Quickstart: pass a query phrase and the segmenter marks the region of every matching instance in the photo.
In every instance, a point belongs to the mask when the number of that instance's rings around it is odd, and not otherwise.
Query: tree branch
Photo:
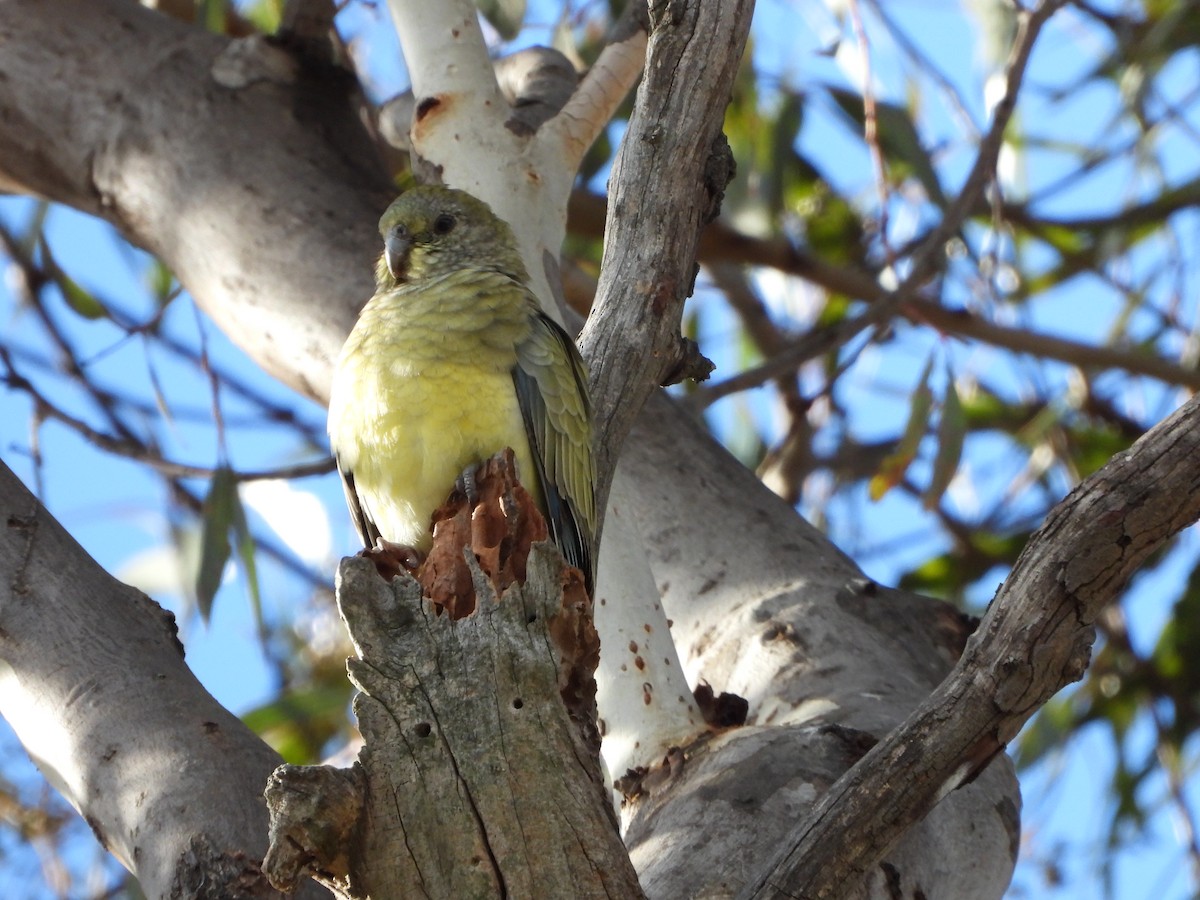
[[[495,79],[478,19],[478,9],[467,0],[448,0],[435,4],[424,3],[419,0],[388,0],[388,8],[400,40],[414,95],[420,98],[436,98],[441,95],[467,93],[487,96],[482,87],[490,82],[495,87]],[[493,113],[502,117],[501,110],[497,107]]]
[[[662,594],[662,605],[673,622],[671,634],[693,682],[702,679],[748,699],[751,711],[745,727],[710,739],[667,758],[657,784],[647,778],[647,791],[622,810],[631,821],[625,834],[648,895],[669,898],[694,895],[696,884],[738,886],[753,880],[818,797],[878,739],[896,727],[948,673],[970,631],[966,617],[948,605],[877,585],[718,444],[697,440],[705,428],[662,394],[651,398],[628,443],[620,466],[642,491],[635,511]],[[1017,842],[1019,793],[1010,760],[1002,756],[974,783],[913,828],[872,872],[872,885],[860,890],[846,879],[842,898],[888,897],[888,885],[903,884],[903,896],[983,897],[1009,878],[1014,860],[1004,850]],[[687,854],[658,853],[663,834],[688,834]],[[974,860],[950,873],[937,861],[949,858]],[[751,515],[730,513],[744,503],[754,504]],[[754,787],[768,771],[773,790]],[[836,869],[841,863],[831,856],[824,863]]]
[[[114,199],[110,218],[162,253],[189,287],[224,309],[217,319],[259,359],[273,360],[290,381],[321,397],[333,357],[369,288],[370,256],[378,250],[366,176],[354,184],[345,156],[328,173],[309,163],[313,148],[338,131],[304,93],[285,88],[284,58],[259,46],[176,32],[150,34],[147,21],[104,23],[117,7],[113,0],[61,0],[50,18],[38,3],[12,0],[0,11],[0,37],[60,48],[74,79],[37,110],[23,103],[51,74],[50,62],[29,52],[16,72],[7,53],[0,62],[0,113],[16,106],[23,113],[6,121],[62,130],[55,141],[26,142],[19,164],[30,172],[48,164],[80,172],[79,205],[100,211],[99,195]],[[867,585],[852,564],[780,502],[765,502],[762,488],[698,428],[676,427],[656,461],[629,478],[619,518],[638,519],[646,539],[628,533],[621,556],[604,551],[599,563],[622,570],[615,589],[601,575],[598,605],[621,615],[625,638],[603,639],[640,693],[615,695],[617,713],[633,706],[662,722],[687,704],[681,683],[649,672],[657,664],[676,675],[675,636],[691,672],[710,677],[719,688],[747,683],[765,723],[777,715],[825,726],[836,708],[857,728],[882,733],[928,686],[926,671],[939,669],[944,647],[928,659],[894,636],[896,618],[929,624],[944,608],[910,599],[898,618],[891,604],[872,621]],[[626,180],[617,178],[612,219],[624,223],[630,256],[613,274],[633,322],[658,315],[678,338],[678,308],[693,273],[692,234],[711,209],[722,171],[703,177],[720,119],[711,98],[724,98],[749,15],[748,2],[732,20],[708,2],[698,14],[683,4],[659,5],[659,50],[651,54],[651,91],[629,140]],[[765,847],[757,814],[777,799],[774,835],[794,819],[793,793],[770,782],[753,805],[736,791],[722,809],[748,816],[741,849],[700,865],[687,854],[658,852],[657,866],[672,867],[687,888],[659,896],[686,896],[700,886],[730,883],[717,869],[735,858],[750,866]],[[445,169],[488,174],[493,198],[539,177],[561,181],[563,204],[573,173],[540,171],[522,149],[496,169],[490,147],[473,148]],[[731,790],[761,783],[757,757],[712,755]],[[863,635],[869,664],[858,658],[846,679],[810,671]],[[129,179],[117,182],[122,156],[90,133],[93,110],[105,110],[107,133],[132,136],[112,146],[133,150]],[[557,207],[537,194],[520,201],[536,235],[550,235]],[[104,195],[92,190],[88,165],[74,166],[75,150],[99,146],[109,174]],[[705,815],[675,833],[687,840],[713,832],[705,788],[679,799]],[[644,237],[679,231],[682,256],[662,250],[643,268]],[[644,758],[662,752],[637,722],[621,737]],[[630,612],[624,595],[636,557],[639,590],[653,610]],[[152,78],[157,91],[113,109],[123,86]],[[644,364],[637,347],[614,340],[608,365]],[[793,750],[790,732],[763,727],[754,739]],[[705,110],[706,139],[697,145],[686,112]],[[142,45],[163,48],[158,69],[140,67]],[[99,86],[81,61],[120,73]],[[686,710],[669,724],[690,736],[697,730]],[[312,113],[311,134],[280,109]],[[255,342],[261,334],[279,338],[287,357]],[[662,271],[674,280],[660,292],[643,282]],[[655,587],[669,603],[676,629],[669,630]],[[645,551],[656,555],[658,585],[643,564]],[[653,378],[636,383],[632,403],[652,389]],[[722,465],[698,466],[687,457],[721,457]],[[144,171],[156,176],[139,196],[137,176]],[[176,71],[199,84],[192,90],[175,85]],[[338,204],[313,203],[313,191],[341,199]],[[654,153],[656,166],[636,164],[633,156]],[[22,135],[2,133],[0,143],[18,144]],[[690,76],[698,71],[712,81],[702,87]],[[192,146],[174,147],[175,130]],[[247,72],[264,77],[235,86]],[[681,33],[705,16],[694,36]],[[646,305],[657,297],[671,301],[661,308]],[[764,671],[788,676],[774,685]],[[932,846],[917,838],[918,857]],[[663,185],[683,188],[657,196]],[[6,168],[17,158],[0,153]]]
[[[948,310],[933,301],[913,299],[900,306],[899,312],[915,324],[931,326],[948,334],[977,340],[1020,353],[1029,353],[1061,361],[1088,371],[1117,369],[1158,379],[1165,383],[1200,389],[1200,372],[1143,352],[1103,347],[996,324],[964,310]],[[700,386],[688,401],[697,408],[706,407],[725,397],[789,375],[805,362],[842,346],[862,330],[867,313],[858,317],[807,333],[766,361],[713,384]],[[876,298],[886,300],[895,296],[878,287],[871,292]]]
[[[427,181],[449,160],[460,155],[456,143],[462,140],[464,126],[467,134],[497,132],[506,117],[507,105],[501,96],[479,23],[477,8],[468,0],[448,0],[431,4],[422,0],[389,0],[388,6],[401,46],[416,102],[411,129],[415,169],[425,166],[423,174]],[[470,190],[470,184],[452,178],[448,183]]]
[[[952,673],[913,714],[837,782],[789,837],[786,850],[739,895],[747,898],[842,897],[848,875],[861,877],[902,833],[948,795],[973,778],[1012,740],[1029,717],[1060,689],[1081,677],[1087,666],[1094,637],[1094,620],[1148,557],[1200,515],[1200,396],[1196,396],[1082,483],[1058,504],[1028,543]]]
[[[617,833],[597,757],[593,674],[599,655],[590,604],[577,581],[564,594],[563,557],[543,541],[528,556],[528,581],[500,592],[470,556],[477,606],[471,615],[455,620],[422,595],[422,585],[405,574],[386,584],[367,559],[344,559],[338,571],[338,604],[358,654],[349,661],[350,676],[360,690],[354,704],[365,742],[353,769],[283,766],[267,791],[272,811],[272,845],[265,868],[279,887],[292,887],[303,873],[314,872],[352,897],[399,897],[416,885],[430,898],[566,896],[596,898],[641,898],[636,875]],[[331,801],[314,806],[313,796]]]
[[[266,778],[280,758],[208,694],[185,665],[172,617],[139,592],[116,581],[93,562],[4,465],[0,464],[0,623],[0,710],[45,776],[86,819],[99,841],[136,875],[148,897],[170,896],[205,878],[217,895],[230,898],[274,896],[256,867],[266,849],[267,815],[261,794]]]
[[[653,3],[645,76],[610,180],[612,191],[605,232],[605,251],[596,301],[580,342],[591,368],[591,388],[597,433],[604,437],[597,448],[598,497],[605,498],[620,446],[651,391],[666,382],[683,357],[680,323],[684,299],[693,292],[699,236],[703,225],[715,217],[733,166],[721,131],[725,107],[747,37],[753,6],[752,0],[727,0],[723,2]]]
[[[913,322],[927,324],[949,334],[977,340],[1013,351],[1061,361],[1087,371],[1120,369],[1133,374],[1151,377],[1170,385],[1178,385],[1200,391],[1200,372],[1133,348],[1125,349],[1093,345],[997,324],[963,310],[948,310],[936,303],[920,300],[908,304]]]
[[[375,222],[393,191],[353,107],[355,79],[341,68],[315,66],[258,37],[229,40],[123,0],[13,0],[0,5],[0,102],[0,174],[23,190],[70,205],[114,223],[130,241],[163,258],[219,327],[272,374],[311,397],[324,398],[334,359],[372,285],[371,257],[376,245]],[[330,264],[331,259],[358,261],[349,268]],[[152,90],[129,90],[134,85],[154,85]]]

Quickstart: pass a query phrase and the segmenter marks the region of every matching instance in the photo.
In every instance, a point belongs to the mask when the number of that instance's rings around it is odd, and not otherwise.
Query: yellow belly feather
[[[422,373],[407,372],[394,362],[392,366],[351,367],[342,383],[335,386],[335,405],[331,404],[331,441],[346,468],[353,473],[357,493],[365,512],[386,540],[428,549],[430,541],[429,524],[431,513],[444,501],[465,467],[476,465],[507,446],[514,449],[523,485],[540,501],[528,442],[510,371],[444,363],[424,367]],[[337,403],[338,397],[354,397],[353,402]]]

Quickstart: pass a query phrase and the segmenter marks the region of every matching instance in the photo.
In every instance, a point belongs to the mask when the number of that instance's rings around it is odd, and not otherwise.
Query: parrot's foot
[[[424,561],[424,553],[411,546],[387,541],[379,538],[374,547],[362,550],[359,555],[372,561],[376,566],[378,572],[386,581],[390,581],[403,571],[414,575]]]
[[[467,500],[468,509],[473,509],[479,502],[479,495],[477,477],[475,465],[470,465],[461,472],[455,482],[455,488],[463,494]]]

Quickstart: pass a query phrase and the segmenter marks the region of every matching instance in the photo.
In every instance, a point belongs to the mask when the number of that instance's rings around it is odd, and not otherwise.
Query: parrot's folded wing
[[[596,519],[594,492],[594,465],[591,448],[591,415],[584,365],[572,340],[556,322],[540,312],[534,314],[531,335],[517,346],[517,363],[513,373],[516,391],[546,507],[550,534],[569,564],[583,571],[590,595],[594,579],[592,544]]]

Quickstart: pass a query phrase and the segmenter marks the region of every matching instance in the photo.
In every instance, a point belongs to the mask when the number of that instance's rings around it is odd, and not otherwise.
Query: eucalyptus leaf
[[[220,585],[226,565],[231,555],[230,532],[239,504],[236,479],[231,469],[223,465],[215,471],[203,506],[200,560],[196,580],[197,607],[205,622],[209,621],[216,592]]]
[[[519,33],[525,16],[526,8],[526,0],[476,0],[476,5],[479,11],[505,41],[514,39]]]

